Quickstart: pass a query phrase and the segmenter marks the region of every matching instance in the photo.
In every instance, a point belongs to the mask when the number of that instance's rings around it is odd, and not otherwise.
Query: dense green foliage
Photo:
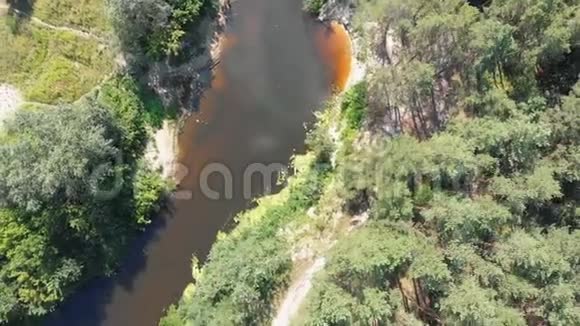
[[[132,81],[125,77],[108,81],[97,94],[89,97],[76,104],[20,110],[3,124],[0,132],[0,247],[0,322],[23,320],[48,313],[81,280],[96,274],[112,273],[128,242],[136,232],[150,222],[150,218],[159,211],[161,198],[168,187],[156,172],[149,169],[140,161],[147,136],[145,110]]]
[[[402,224],[374,223],[354,233],[334,247],[329,258],[331,263],[327,267],[316,284],[309,307],[312,311],[305,323],[313,325],[338,325],[367,324],[371,321],[384,322],[390,319],[403,304],[398,289],[402,286],[399,280],[392,276],[407,270],[410,277],[422,278],[431,290],[438,291],[440,284],[449,280],[451,276],[444,262],[444,255],[436,249],[432,240]]]
[[[339,116],[333,116],[334,125],[320,124],[310,137],[310,155],[318,164],[332,162],[325,178],[340,190],[332,194],[345,204],[338,206],[323,195],[305,202],[319,223],[315,228],[335,230],[339,238],[325,255],[328,261],[294,321],[296,325],[564,325],[577,325],[580,321],[580,208],[580,85],[576,65],[565,66],[578,53],[580,2],[560,0],[495,0],[478,9],[461,0],[359,0],[354,26],[361,37],[362,51],[370,64],[366,80],[338,98]],[[292,228],[312,228],[312,220],[295,218],[294,222],[269,223],[271,203],[267,200],[242,218],[237,230],[217,242],[204,268],[194,267],[195,285],[188,287],[178,308],[172,308],[162,325],[229,325],[268,324],[272,316],[272,295],[287,282],[289,241],[280,242],[280,235]],[[358,228],[343,229],[331,226],[340,222],[333,218],[317,219],[321,216],[361,215],[368,213],[370,221]],[[284,195],[300,189],[290,186]],[[326,181],[322,194],[330,187]]]
[[[136,1],[122,0],[106,0],[109,13],[111,18],[114,30],[118,37],[124,50],[134,54],[146,54],[151,57],[156,58],[167,55],[178,55],[184,46],[183,42],[187,30],[199,23],[205,13],[212,14],[217,8],[218,0],[140,0]]]
[[[305,10],[310,13],[315,14],[320,14],[321,11],[327,0],[303,0],[304,11]]]
[[[546,87],[542,66],[562,60],[578,49],[574,41],[578,35],[574,23],[580,10],[578,2],[533,0],[527,1],[494,1],[481,12],[460,1],[384,1],[362,2],[360,27],[370,14],[380,23],[371,31],[365,29],[370,55],[383,57],[385,65],[375,66],[368,76],[368,123],[379,126],[393,137],[385,138],[380,131],[369,144],[357,146],[340,161],[339,171],[349,192],[350,205],[370,206],[371,217],[378,220],[347,236],[331,251],[327,268],[316,284],[307,304],[306,325],[407,324],[423,323],[461,325],[574,325],[580,321],[580,289],[578,285],[580,238],[578,227],[580,131],[580,84]],[[372,36],[388,34],[398,49],[391,52],[380,47],[390,47]],[[564,88],[569,94],[554,93]]]
[[[271,316],[274,296],[287,283],[292,265],[290,248],[278,230],[290,221],[295,221],[305,217],[307,209],[317,200],[324,185],[327,165],[317,163],[312,154],[305,157],[297,157],[294,162],[298,170],[297,175],[290,178],[288,187],[280,193],[260,200],[258,208],[241,214],[238,218],[239,224],[232,233],[220,236],[212,249],[205,267],[200,271],[194,263],[194,282],[186,291],[178,309],[172,308],[160,324],[164,326],[184,325],[186,319],[192,325],[246,325],[258,323],[267,323]]]
[[[348,90],[342,103],[341,104],[341,109],[345,119],[346,119],[349,129],[357,130],[361,128],[363,120],[367,106],[367,90],[366,84],[363,82],[352,87],[352,89]]]
[[[144,1],[64,0],[8,2],[26,12],[22,14],[10,11],[0,18],[0,83],[12,84],[22,92],[27,103],[0,125],[0,324],[19,325],[37,321],[49,312],[83,281],[94,276],[113,274],[130,242],[161,210],[169,185],[143,158],[146,144],[153,130],[162,126],[164,119],[172,118],[157,96],[130,77],[114,71],[115,55],[109,35],[112,30],[121,36],[123,49],[136,54],[142,51],[156,57],[168,54],[177,54],[186,41],[185,31],[195,27],[204,15],[212,13],[217,2],[192,0]],[[106,10],[111,12],[112,23],[107,19]],[[120,60],[131,56],[116,56]]]

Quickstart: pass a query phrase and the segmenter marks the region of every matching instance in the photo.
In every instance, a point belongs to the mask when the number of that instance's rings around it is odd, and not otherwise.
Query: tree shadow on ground
[[[23,15],[31,16],[33,12],[35,0],[7,0],[8,6],[9,6],[9,10],[11,13],[18,12],[25,14]]]

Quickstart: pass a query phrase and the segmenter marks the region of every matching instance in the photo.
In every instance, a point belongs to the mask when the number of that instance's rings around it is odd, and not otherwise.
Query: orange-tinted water
[[[351,72],[352,60],[352,46],[350,37],[344,26],[333,21],[328,27],[320,30],[317,36],[317,43],[324,61],[331,74],[331,79],[334,87],[339,90],[343,90],[346,86]]]

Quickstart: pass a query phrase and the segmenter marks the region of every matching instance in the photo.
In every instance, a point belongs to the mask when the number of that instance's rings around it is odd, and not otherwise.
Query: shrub
[[[346,121],[349,128],[357,130],[361,128],[363,120],[367,106],[367,98],[366,83],[362,82],[353,87],[345,94],[343,102],[341,104],[341,109]]]
[[[321,12],[322,8],[327,1],[328,0],[303,0],[304,11],[305,10],[312,14],[318,15]]]

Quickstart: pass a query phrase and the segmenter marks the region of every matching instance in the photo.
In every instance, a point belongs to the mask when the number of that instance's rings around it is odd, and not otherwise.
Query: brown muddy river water
[[[305,127],[314,120],[314,112],[329,95],[332,87],[344,88],[350,71],[350,40],[340,25],[323,26],[301,13],[301,0],[239,0],[234,2],[232,20],[224,43],[221,61],[215,72],[213,87],[204,95],[199,113],[194,114],[187,120],[179,138],[180,162],[187,173],[180,182],[179,195],[187,199],[174,199],[171,215],[158,220],[139,240],[115,277],[95,280],[83,287],[49,318],[46,325],[113,326],[152,326],[157,324],[165,309],[178,300],[185,287],[191,280],[190,260],[193,254],[203,259],[209,251],[218,231],[227,227],[237,213],[251,206],[252,199],[244,195],[244,187],[255,197],[265,191],[261,178],[252,178],[250,184],[244,185],[244,171],[258,163],[264,164],[277,163],[287,165],[292,155],[304,151]],[[224,182],[224,178],[218,173],[212,173],[206,178],[203,172],[211,172],[216,166],[231,172],[231,183]],[[207,180],[207,186],[219,193],[220,199],[214,200],[205,195],[199,180]],[[268,180],[267,187],[276,192],[275,180]],[[231,198],[227,198],[231,184]]]

